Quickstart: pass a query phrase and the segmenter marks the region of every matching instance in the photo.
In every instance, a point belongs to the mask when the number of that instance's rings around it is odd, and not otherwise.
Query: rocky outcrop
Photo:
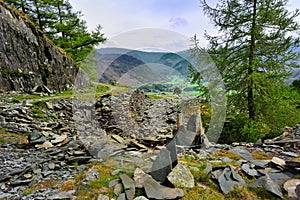
[[[36,29],[27,17],[0,1],[0,91],[11,91],[32,92],[33,89],[37,87],[44,88],[48,94],[50,92],[59,92],[71,88],[78,71],[80,70],[73,60],[60,50],[50,41],[46,37],[43,33]],[[84,78],[80,80],[84,83],[88,83],[88,81]]]
[[[0,199],[72,199],[79,195],[77,191],[88,187],[88,182],[99,181],[101,168],[89,168],[91,162],[98,161],[116,169],[111,172],[111,180],[106,186],[120,199],[178,199],[189,194],[183,188],[209,189],[200,182],[215,184],[219,193],[228,194],[236,188],[249,186],[263,188],[273,196],[268,199],[279,198],[286,199],[287,194],[290,199],[299,199],[300,184],[299,177],[300,172],[299,149],[290,149],[289,139],[294,138],[293,144],[298,144],[300,125],[297,125],[293,128],[287,128],[284,134],[273,141],[266,141],[262,144],[240,143],[235,143],[231,145],[212,143],[208,146],[196,145],[177,145],[177,137],[165,145],[163,136],[148,143],[136,136],[131,138],[131,134],[136,134],[134,130],[129,134],[116,135],[100,121],[102,128],[90,126],[87,122],[93,120],[98,121],[97,116],[92,116],[92,112],[86,104],[82,110],[85,116],[80,116],[81,121],[75,119],[76,111],[70,99],[53,99],[49,101],[32,102],[26,101],[19,104],[10,104],[0,107]],[[72,180],[77,174],[86,173],[72,191],[61,191],[58,186],[51,188],[35,190],[28,194],[25,188],[51,180],[62,182]],[[136,101],[151,101],[145,97],[135,101],[136,96],[144,96],[140,91],[134,91],[131,96],[131,101],[122,103],[128,105],[130,116],[134,119],[139,119],[145,111],[142,103],[135,104]],[[101,110],[93,104],[92,108],[100,112],[110,111],[107,95],[102,100]],[[106,194],[106,189],[97,191],[98,199],[110,199]],[[126,170],[131,171],[135,170],[133,177],[125,174]],[[180,121],[185,122],[197,121],[190,117]],[[196,126],[186,126],[185,130],[197,128]],[[109,157],[106,160],[100,156],[105,154]],[[169,116],[164,112],[160,112],[161,116]],[[163,101],[151,100],[161,104]],[[206,176],[204,180],[197,177]]]

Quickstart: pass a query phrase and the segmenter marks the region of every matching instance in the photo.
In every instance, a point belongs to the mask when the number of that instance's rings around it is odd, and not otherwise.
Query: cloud
[[[157,51],[176,52],[188,49],[190,44],[189,38],[177,32],[169,30],[164,29],[150,28],[141,28],[143,29],[138,29],[126,32],[123,33],[109,39],[105,45],[102,45],[102,47],[114,47],[131,49],[142,50],[153,50]]]
[[[185,26],[189,25],[188,24],[187,20],[181,17],[172,17],[169,21],[169,22],[171,25],[171,27],[175,28]]]

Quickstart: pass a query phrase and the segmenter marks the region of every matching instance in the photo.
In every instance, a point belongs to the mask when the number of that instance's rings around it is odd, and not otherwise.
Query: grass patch
[[[22,94],[15,96],[11,96],[11,97],[8,101],[7,99],[7,103],[20,103],[24,100],[35,100],[49,98],[62,97],[67,98],[71,98],[69,97],[73,96],[74,92],[73,90],[67,90],[65,91],[61,92],[63,93],[51,94],[50,96],[46,95],[34,94]]]
[[[238,155],[228,151],[224,150],[219,150],[215,155],[214,153],[214,157],[217,158],[222,158],[227,157],[233,160],[237,160],[236,161],[241,159],[239,155],[238,157]]]
[[[5,143],[5,139],[2,137],[0,137],[0,143],[4,144]]]
[[[109,91],[110,88],[107,86],[99,84],[97,84],[96,87],[96,93],[100,93]]]
[[[77,187],[78,186],[79,188],[76,199],[97,199],[97,197],[100,193],[116,199],[117,197],[113,192],[113,188],[108,188],[108,185],[111,180],[116,179],[120,176],[116,175],[114,176],[110,176],[114,169],[105,165],[102,163],[92,163],[86,168],[90,169],[93,168],[97,170],[99,174],[99,178],[97,180],[88,182],[84,185],[78,185],[79,182],[84,179],[85,175],[85,173],[83,173],[75,178],[75,180],[69,180],[64,182],[61,188],[62,191],[66,191],[71,190]]]
[[[271,158],[273,157],[269,155],[265,152],[256,151],[251,153],[254,159],[263,160],[273,159]]]
[[[300,162],[300,156],[296,157],[298,158],[293,158],[294,161]]]
[[[236,188],[227,194],[225,196],[226,199],[230,200],[234,200],[238,199],[247,200],[261,199],[268,200],[279,200],[281,199],[273,195],[267,191],[263,188],[247,187],[242,187],[240,188],[236,187]],[[288,198],[283,198],[286,199]]]
[[[28,134],[20,134],[8,132],[7,131],[5,128],[0,129],[0,143],[5,144],[5,143],[10,144],[15,144],[15,143],[23,145],[21,144],[28,144]]]
[[[181,199],[184,200],[223,200],[225,199],[223,195],[219,192],[215,190],[210,188],[206,189],[203,188],[199,186],[197,186],[191,189],[189,189],[185,188],[184,191],[185,196]]]

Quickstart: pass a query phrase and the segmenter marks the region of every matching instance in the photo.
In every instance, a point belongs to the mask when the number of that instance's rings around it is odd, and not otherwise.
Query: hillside
[[[48,93],[57,93],[72,88],[76,75],[78,78],[78,85],[85,85],[89,82],[85,77],[81,70],[76,66],[75,62],[62,51],[55,47],[53,43],[46,38],[43,33],[37,30],[29,19],[18,11],[11,8],[0,1],[0,14],[1,18],[0,29],[0,43],[6,45],[0,45],[0,66],[1,70],[0,77],[0,91],[19,91],[29,93],[38,89]]]
[[[165,52],[147,52],[135,50],[126,49],[118,48],[102,48],[97,51],[96,59],[99,60],[98,65],[101,69],[107,68],[104,74],[100,69],[99,74],[100,78],[99,82],[109,82],[113,80],[116,81],[124,74],[133,69],[139,66],[144,65],[148,67],[157,74],[161,74],[163,75],[170,76],[174,75],[181,78],[189,76],[189,71],[188,67],[189,63],[185,58],[189,58],[189,51],[184,51],[175,53]],[[292,70],[292,74],[287,81],[288,86],[294,80],[300,79],[300,68],[296,68]],[[148,73],[149,69],[143,73],[140,74],[148,74],[148,79],[151,80],[150,76],[153,75]],[[166,78],[169,82],[168,78]]]
[[[142,65],[146,65],[154,71],[160,74],[170,75],[170,71],[176,71],[177,74],[184,76],[188,74],[188,62],[185,58],[180,56],[182,53],[157,52],[146,52],[134,50],[114,48],[103,48],[98,50],[96,57],[99,61],[98,65],[102,69],[107,67],[106,71],[101,78],[100,81],[110,81],[109,79],[119,80],[121,74],[124,74],[134,68]],[[111,74],[110,78],[107,78],[107,74],[113,71],[116,72]],[[168,70],[162,69],[164,68],[171,68]]]

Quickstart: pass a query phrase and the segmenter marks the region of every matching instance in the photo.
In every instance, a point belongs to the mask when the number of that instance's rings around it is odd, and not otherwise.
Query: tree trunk
[[[39,29],[42,31],[44,31],[43,23],[42,22],[42,18],[39,8],[39,6],[36,0],[34,1],[34,5],[36,9],[36,14],[37,16]]]
[[[250,50],[249,60],[248,73],[249,80],[248,87],[248,95],[247,93],[248,108],[249,118],[251,119],[255,119],[255,113],[254,96],[253,89],[254,91],[253,77],[252,77],[254,70],[253,71],[254,67],[253,65],[254,63],[255,43],[255,31],[256,22],[257,0],[254,0],[253,5],[252,23],[251,27],[251,31]]]

